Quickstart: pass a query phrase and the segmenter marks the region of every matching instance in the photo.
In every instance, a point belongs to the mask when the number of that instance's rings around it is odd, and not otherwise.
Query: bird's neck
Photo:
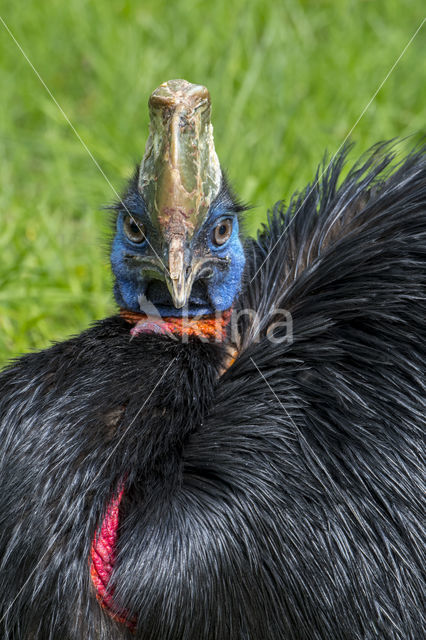
[[[183,339],[191,337],[196,337],[201,339],[222,343],[225,339],[227,334],[227,330],[232,314],[232,309],[198,317],[171,317],[150,316],[144,313],[135,312],[125,309],[120,309],[120,316],[133,326],[130,331],[133,338],[140,334],[161,334]]]

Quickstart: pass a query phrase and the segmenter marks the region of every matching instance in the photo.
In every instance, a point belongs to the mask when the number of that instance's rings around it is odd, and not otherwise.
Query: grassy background
[[[22,3],[3,0],[0,14],[114,186],[119,191],[143,153],[147,132],[147,100],[151,91],[163,81],[177,76],[207,85],[212,93],[217,151],[240,196],[258,206],[250,213],[249,227],[253,232],[274,200],[287,197],[311,178],[325,149],[335,152],[423,19],[425,11],[422,0],[347,1],[305,0],[264,1],[256,0],[185,0],[181,2],[122,0],[112,3],[89,3],[82,0],[32,0]],[[107,254],[107,220],[99,206],[113,200],[114,193],[64,119],[2,24],[0,24],[0,363],[24,351],[45,346],[78,331],[114,310]],[[379,140],[424,131],[424,110],[426,102],[426,24],[353,131],[357,155]]]

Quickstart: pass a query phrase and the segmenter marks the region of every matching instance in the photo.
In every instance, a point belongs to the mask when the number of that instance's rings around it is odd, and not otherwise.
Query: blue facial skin
[[[128,310],[158,313],[163,317],[198,316],[206,315],[229,309],[240,289],[245,260],[243,248],[239,233],[237,207],[226,193],[217,199],[210,209],[209,214],[202,226],[194,235],[189,246],[190,255],[201,257],[207,256],[223,258],[222,262],[212,263],[212,273],[209,279],[195,281],[186,308],[176,309],[168,292],[164,278],[159,280],[159,273],[155,277],[141,268],[141,264],[137,262],[139,256],[155,256],[154,250],[167,266],[167,260],[162,247],[160,235],[150,221],[139,195],[135,193],[127,196],[125,205],[137,222],[144,224],[148,241],[138,244],[131,241],[124,232],[124,222],[127,212],[120,210],[117,217],[116,232],[112,245],[111,256],[111,264],[115,279],[114,295],[119,306]],[[232,218],[233,226],[230,238],[221,246],[217,246],[213,239],[214,229],[221,221]]]

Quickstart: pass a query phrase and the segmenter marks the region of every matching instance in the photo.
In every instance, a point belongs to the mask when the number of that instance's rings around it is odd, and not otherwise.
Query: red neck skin
[[[124,485],[122,482],[118,488],[117,494],[112,497],[108,505],[104,519],[101,525],[96,531],[92,542],[90,554],[90,574],[96,593],[96,598],[101,605],[113,619],[125,625],[134,631],[136,624],[136,620],[128,615],[127,611],[118,611],[114,604],[114,587],[109,584],[116,558],[116,550],[118,534],[119,520],[119,511],[120,505],[124,492]]]

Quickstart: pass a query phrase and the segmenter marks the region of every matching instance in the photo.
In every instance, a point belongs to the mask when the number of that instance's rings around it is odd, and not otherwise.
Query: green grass
[[[424,4],[420,1],[299,1],[201,0],[177,2],[162,0],[87,3],[82,0],[43,0],[23,2],[4,1],[0,13],[115,188],[120,191],[143,151],[147,134],[147,100],[151,91],[163,81],[177,76],[207,85],[211,91],[217,151],[239,194],[257,206],[249,214],[249,228],[253,232],[265,216],[267,208],[310,180],[325,150],[335,152],[423,19]],[[0,217],[0,363],[27,350],[44,347],[81,330],[91,322],[114,311],[107,255],[107,215],[99,208],[115,195],[7,32],[0,23]],[[352,133],[357,155],[379,140],[424,132],[426,37],[425,24]]]

